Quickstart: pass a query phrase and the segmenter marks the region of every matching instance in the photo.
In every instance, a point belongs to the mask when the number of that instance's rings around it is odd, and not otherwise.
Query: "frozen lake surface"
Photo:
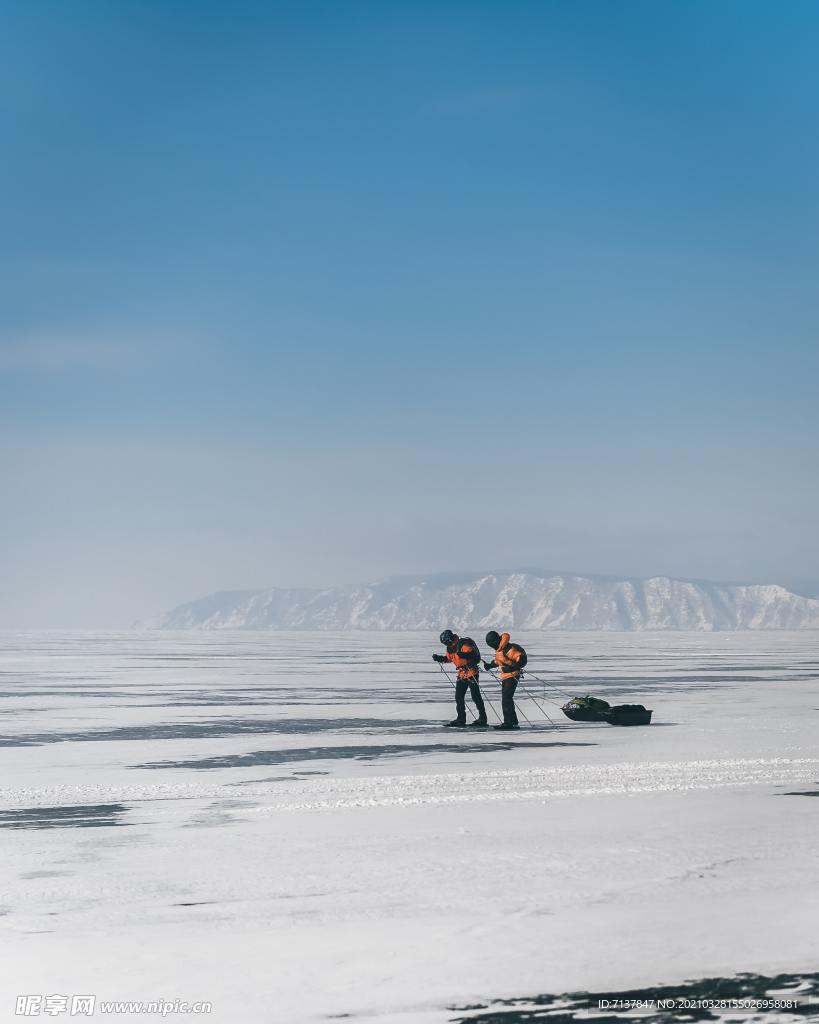
[[[753,989],[802,986],[802,1012],[769,1019],[819,1019],[806,1005],[819,962],[819,801],[805,798],[819,794],[819,636],[815,633],[516,634],[530,653],[532,695],[563,704],[561,691],[653,707],[655,723],[646,729],[574,724],[548,703],[549,723],[529,698],[518,704],[533,724],[515,733],[440,728],[453,714],[451,686],[429,659],[438,638],[406,633],[155,633],[0,635],[0,853],[2,857],[0,1018],[11,1019],[19,995],[95,994],[98,1000],[207,1000],[214,1011],[204,1019],[232,1024],[347,1019],[418,1022],[556,1020],[552,994],[641,990],[738,975],[791,976]],[[484,677],[484,691],[498,707],[496,682]],[[118,1019],[151,1019],[150,1015],[121,1013]]]

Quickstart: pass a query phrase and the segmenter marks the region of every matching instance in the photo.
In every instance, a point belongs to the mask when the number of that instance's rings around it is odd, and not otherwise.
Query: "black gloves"
[[[497,667],[496,663],[495,661],[489,662],[484,661],[483,663],[486,670],[489,671]]]
[[[437,654],[432,654],[432,658],[435,662],[442,663],[446,662],[448,660],[446,656],[441,655]]]

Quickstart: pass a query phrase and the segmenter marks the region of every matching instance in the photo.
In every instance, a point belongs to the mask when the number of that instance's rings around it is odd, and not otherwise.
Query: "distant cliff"
[[[278,589],[216,593],[173,609],[156,624],[164,629],[438,630],[442,627],[598,630],[664,630],[819,629],[819,600],[797,595],[778,585],[733,585],[659,577],[636,579],[566,575],[524,573],[396,578],[368,585],[315,589]]]

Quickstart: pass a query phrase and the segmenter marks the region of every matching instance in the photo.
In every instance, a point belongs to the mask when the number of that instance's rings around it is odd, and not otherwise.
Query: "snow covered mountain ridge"
[[[271,588],[266,590],[222,592],[177,607],[153,624],[163,629],[357,630],[423,630],[491,628],[541,630],[555,629],[628,631],[659,630],[819,629],[819,600],[800,596],[778,585],[739,585],[683,580],[662,576],[640,579],[520,572],[395,578],[372,584],[318,589]]]

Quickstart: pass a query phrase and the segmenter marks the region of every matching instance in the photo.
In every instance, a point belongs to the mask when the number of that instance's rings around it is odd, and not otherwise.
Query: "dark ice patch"
[[[734,1024],[746,1024],[764,1019],[770,1021],[815,1020],[815,1001],[819,995],[819,973],[768,976],[741,974],[731,978],[713,978],[679,984],[620,991],[584,992],[561,995],[542,994],[536,996],[494,1001],[490,1004],[448,1007],[459,1016],[451,1018],[453,1024],[527,1024],[534,1021],[547,1021],[551,1024],[568,1024],[592,1020],[598,1024],[685,1024],[702,1021],[730,1020]],[[742,1007],[741,1002],[752,1000],[767,1001],[794,1001],[798,1004],[792,1008],[754,1006]],[[740,1005],[726,1009],[698,1008],[695,1001],[737,1000]],[[623,1001],[636,1003],[634,1010],[623,1006]]]
[[[344,760],[351,759],[368,762],[383,759],[445,753],[467,754],[506,751],[523,748],[585,747],[597,744],[581,742],[520,742],[405,744],[391,744],[360,746],[314,747],[261,751],[199,759],[153,762],[132,766],[145,769],[173,768],[210,769],[263,766],[315,760]]]
[[[274,776],[255,779],[242,780],[226,784],[229,786],[234,787],[267,783],[294,782],[300,781],[296,774],[289,776]],[[330,773],[322,772],[321,774],[325,775]]]
[[[38,807],[0,811],[0,828],[21,829],[74,828],[110,826],[125,826],[127,823],[120,820],[128,809],[126,805],[119,803],[110,804]]]
[[[229,787],[235,787],[247,785],[254,785],[269,782],[296,782],[301,780],[306,777],[317,776],[327,776],[331,772],[318,770],[294,770],[291,775],[286,776],[282,775],[238,781],[225,784]]]
[[[403,704],[427,704],[438,699],[446,702],[452,695],[436,686],[434,690],[428,687],[421,688],[402,685],[398,691],[395,685],[374,687],[339,687],[329,682],[325,685],[310,683],[297,686],[272,685],[255,687],[239,687],[227,689],[200,689],[158,693],[156,701],[150,700],[153,694],[143,693],[145,703],[129,705],[135,707],[169,707],[250,706],[256,707],[337,706],[343,707],[358,704],[394,703],[399,700]]]
[[[275,718],[253,719],[216,718],[208,721],[162,723],[70,732],[35,733],[13,736],[0,736],[0,747],[24,747],[66,742],[144,741],[174,739],[205,739],[256,734],[310,734],[328,732],[365,732],[383,734],[432,731],[438,729],[425,719],[333,718]]]
[[[33,871],[21,873],[20,879],[30,880],[44,878],[49,878],[71,876],[76,873],[72,871],[48,870],[37,870]]]

